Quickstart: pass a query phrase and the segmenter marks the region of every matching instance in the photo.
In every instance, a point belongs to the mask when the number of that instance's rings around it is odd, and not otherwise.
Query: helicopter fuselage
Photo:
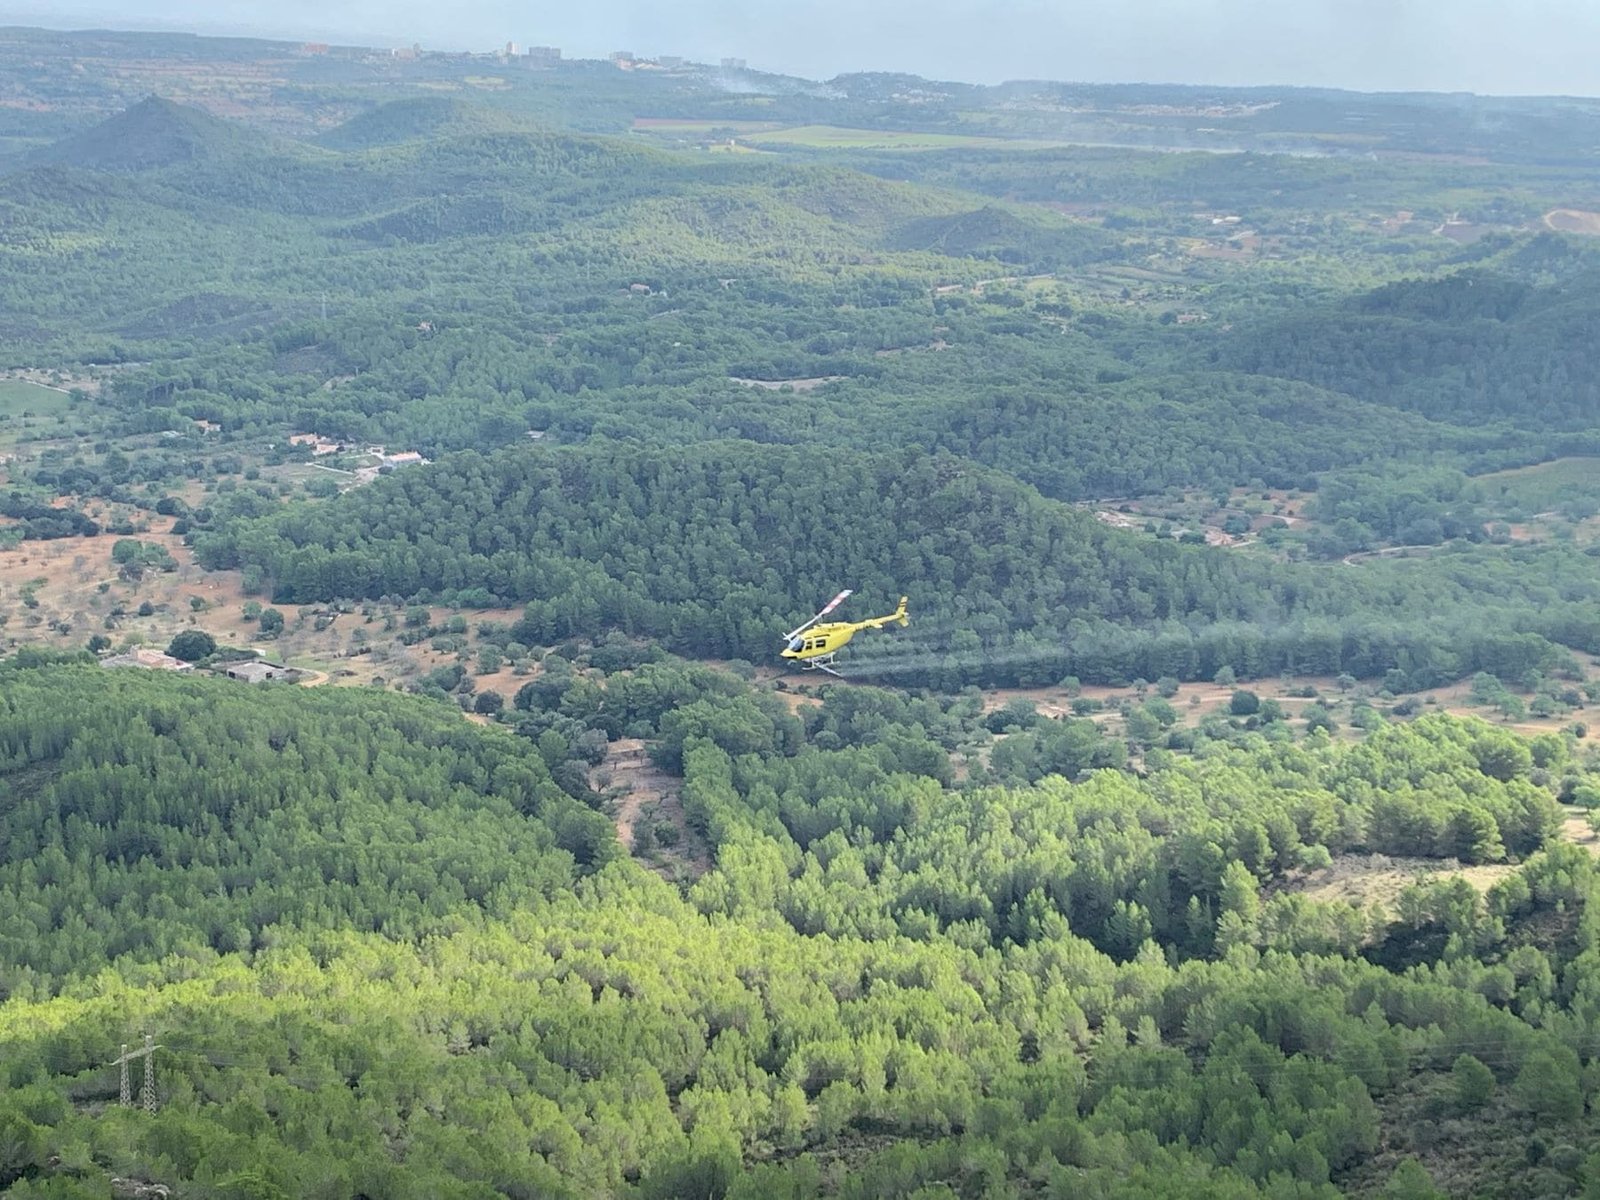
[[[902,597],[894,613],[857,622],[831,622],[804,627],[792,634],[780,653],[782,657],[806,666],[823,666],[832,660],[833,655],[859,631],[867,629],[880,629],[890,624],[907,625],[906,598]]]
[[[781,652],[781,657],[793,660],[806,660],[832,654],[845,645],[863,625],[847,622],[835,622],[816,626],[790,640]]]

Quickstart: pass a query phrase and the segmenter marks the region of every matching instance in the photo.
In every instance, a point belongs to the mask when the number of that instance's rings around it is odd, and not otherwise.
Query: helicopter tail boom
[[[907,597],[902,596],[896,609],[893,613],[880,617],[870,618],[856,624],[856,628],[864,628],[880,629],[887,625],[895,623],[905,626],[909,624],[909,619],[907,613]]]

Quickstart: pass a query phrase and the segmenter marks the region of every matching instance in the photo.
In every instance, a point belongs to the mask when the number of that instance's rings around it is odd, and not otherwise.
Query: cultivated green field
[[[636,118],[632,125],[633,131],[674,135],[703,135],[715,130],[732,130],[742,134],[783,129],[781,123],[767,121],[654,118]]]
[[[21,380],[0,379],[0,414],[15,416],[25,413],[44,414],[62,411],[70,405],[70,397],[66,392]]]
[[[763,144],[832,149],[889,150],[917,150],[922,151],[964,149],[1025,150],[1058,148],[1068,144],[1060,141],[1017,139],[984,136],[860,129],[826,125],[804,125],[754,134],[750,140]]]
[[[1588,456],[1562,457],[1545,463],[1510,469],[1479,476],[1474,480],[1486,500],[1499,500],[1539,509],[1556,506],[1581,497],[1600,495],[1600,458]]]
[[[1542,463],[1496,471],[1477,477],[1483,484],[1518,487],[1536,484],[1541,487],[1600,482],[1600,456],[1568,456]]]

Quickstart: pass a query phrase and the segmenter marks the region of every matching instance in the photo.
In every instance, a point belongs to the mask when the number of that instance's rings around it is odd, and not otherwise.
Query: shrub
[[[189,629],[181,632],[174,636],[167,649],[167,655],[192,663],[210,657],[216,650],[216,641],[210,634],[198,629]]]

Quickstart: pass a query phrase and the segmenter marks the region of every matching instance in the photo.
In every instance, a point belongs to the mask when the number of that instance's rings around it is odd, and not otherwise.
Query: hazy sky
[[[412,43],[440,49],[489,49],[506,42],[559,45],[569,57],[600,57],[615,49],[707,59],[741,55],[754,67],[820,78],[858,69],[900,70],[937,78],[989,83],[1013,78],[1230,84],[1279,83],[1375,89],[1600,95],[1600,0],[792,0],[572,0],[534,5],[506,0],[64,0],[0,0],[0,22],[58,27],[171,28],[387,45]]]

